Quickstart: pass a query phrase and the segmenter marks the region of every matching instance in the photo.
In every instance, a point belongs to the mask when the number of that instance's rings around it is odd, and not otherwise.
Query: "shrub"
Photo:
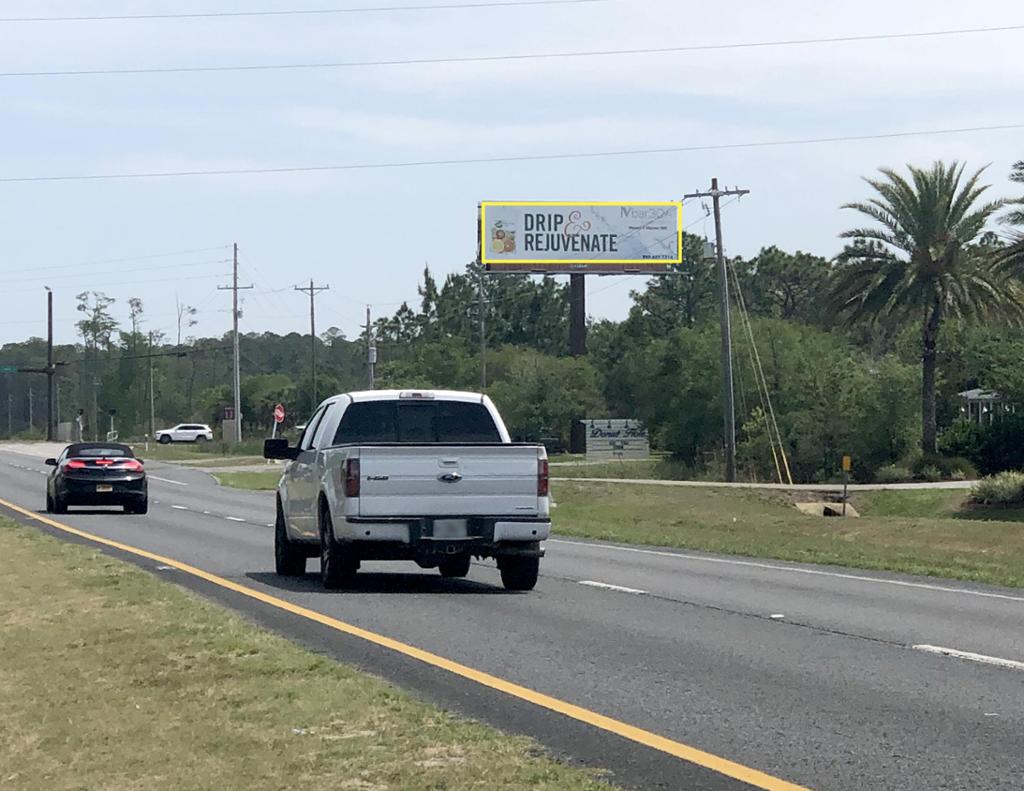
[[[914,478],[920,480],[933,480],[954,479],[958,480],[973,479],[978,478],[978,472],[974,465],[968,459],[957,457],[948,457],[931,454],[924,454],[915,458],[909,465]]]
[[[895,465],[886,465],[877,470],[874,477],[875,482],[881,484],[899,483],[904,482],[911,481],[913,477],[911,470],[906,467]]]
[[[971,500],[976,503],[991,505],[1008,505],[1024,503],[1024,473],[1009,471],[1005,471],[978,481],[973,488],[971,494]]]
[[[972,459],[977,459],[985,434],[985,429],[980,425],[972,421],[958,420],[943,432],[939,438],[939,450],[943,455],[951,457],[962,457]]]
[[[1024,468],[1024,415],[1005,415],[992,424],[983,428],[980,446],[977,457],[978,465],[985,474],[992,474],[1007,470],[1018,470]]]

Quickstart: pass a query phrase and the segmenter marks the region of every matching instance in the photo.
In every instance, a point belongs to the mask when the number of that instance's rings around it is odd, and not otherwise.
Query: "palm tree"
[[[979,184],[984,168],[965,179],[962,164],[936,162],[929,170],[908,165],[910,180],[887,168],[880,169],[883,179],[864,179],[877,193],[866,201],[844,205],[875,220],[879,226],[851,229],[840,236],[853,241],[839,257],[831,291],[831,305],[840,319],[850,323],[867,321],[886,330],[920,321],[922,357],[922,450],[928,454],[937,452],[936,400],[936,365],[939,330],[946,320],[1005,318],[1021,314],[1024,304],[1018,283],[996,267],[992,258],[973,245],[994,213],[1005,205],[1005,201],[978,202],[988,186]]]
[[[1010,203],[1016,207],[1002,219],[1006,224],[1018,227],[1010,244],[999,253],[999,264],[1003,270],[1020,278],[1024,277],[1024,207],[1024,197]],[[1024,184],[1024,160],[1016,163],[1010,177],[1012,181]]]

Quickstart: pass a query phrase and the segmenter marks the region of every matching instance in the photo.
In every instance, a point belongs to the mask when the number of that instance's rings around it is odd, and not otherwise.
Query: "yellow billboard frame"
[[[611,267],[627,265],[666,266],[683,263],[683,243],[682,200],[673,201],[481,201],[480,206],[479,235],[480,260],[484,266],[506,267],[536,265],[555,265],[559,264],[595,267],[607,266]],[[588,259],[539,259],[487,260],[487,246],[484,242],[486,235],[486,217],[487,207],[498,207],[516,206],[520,207],[531,206],[624,206],[647,207],[677,207],[678,240],[678,259],[607,259],[595,261]]]

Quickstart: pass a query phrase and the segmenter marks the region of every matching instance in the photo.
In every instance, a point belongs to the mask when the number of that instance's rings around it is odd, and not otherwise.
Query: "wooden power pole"
[[[317,341],[315,329],[315,298],[318,293],[331,289],[329,285],[315,286],[313,279],[310,279],[308,287],[295,286],[294,290],[308,294],[310,303],[311,360],[312,392],[311,416],[315,411],[318,404],[317,383],[317,366],[316,351]]]
[[[724,253],[720,200],[722,196],[741,196],[749,194],[749,190],[738,189],[726,190],[719,189],[718,178],[713,178],[710,191],[693,193],[683,197],[688,199],[712,197],[716,234],[716,250],[720,308],[722,385],[726,461],[725,476],[727,482],[734,482],[736,478],[736,439],[734,390],[732,360],[732,341],[728,278]]]

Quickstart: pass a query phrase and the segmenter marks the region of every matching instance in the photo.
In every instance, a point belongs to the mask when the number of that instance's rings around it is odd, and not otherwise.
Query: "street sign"
[[[844,472],[850,472],[852,468],[852,458],[848,455],[844,455],[842,458],[842,468]]]
[[[235,419],[235,411],[233,407],[225,407],[223,414],[223,419],[229,421]]]
[[[277,404],[274,409],[273,415],[275,423],[279,424],[283,422],[285,418],[286,414],[285,408],[283,404]]]
[[[14,373],[18,372],[18,366],[14,365],[0,365],[0,373]]]

